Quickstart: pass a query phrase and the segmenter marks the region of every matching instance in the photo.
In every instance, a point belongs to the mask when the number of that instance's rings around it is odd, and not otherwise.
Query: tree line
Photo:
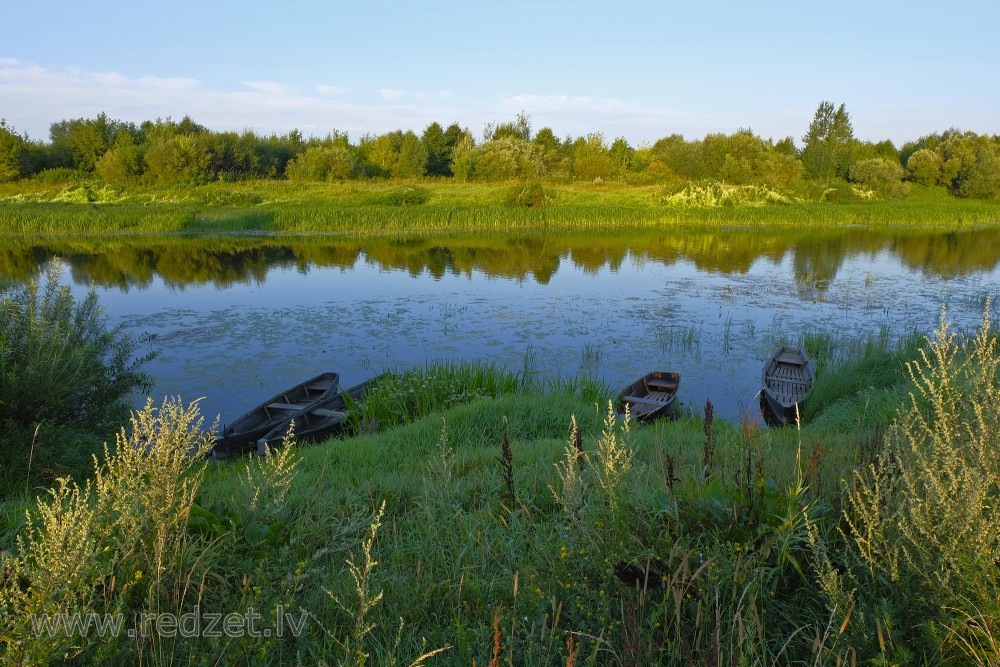
[[[190,119],[146,121],[138,125],[108,118],[107,114],[52,123],[49,143],[31,141],[0,120],[0,183],[32,178],[57,182],[72,175],[95,176],[110,184],[148,184],[171,185],[254,179],[286,179],[299,182],[324,182],[358,179],[413,179],[426,177],[485,182],[546,178],[573,181],[620,181],[637,184],[674,183],[704,180],[782,188],[798,182],[853,183],[882,196],[902,196],[911,183],[946,187],[956,196],[984,198],[1000,197],[1000,137],[948,129],[896,147],[890,140],[873,142],[856,139],[846,105],[822,101],[798,148],[791,136],[777,141],[763,138],[744,128],[732,134],[713,133],[692,141],[676,133],[636,148],[620,137],[609,142],[601,132],[559,139],[549,126],[534,132],[530,117],[522,112],[512,121],[487,124],[478,142],[467,128],[433,122],[420,133],[398,130],[379,135],[366,134],[353,144],[345,133],[334,131],[323,138],[306,138],[297,129],[283,135],[262,136],[252,132],[214,132]]]

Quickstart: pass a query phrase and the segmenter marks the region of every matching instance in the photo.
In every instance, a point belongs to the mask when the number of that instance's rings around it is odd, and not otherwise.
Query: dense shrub
[[[537,207],[544,206],[548,198],[544,188],[539,181],[531,181],[527,182],[518,182],[508,188],[505,194],[505,203],[511,206],[522,207]]]
[[[309,181],[334,181],[344,180],[353,176],[357,169],[356,161],[348,149],[340,147],[317,146],[308,149],[287,164],[286,171],[289,180],[302,182]]]
[[[1000,559],[1000,523],[996,500],[1000,495],[1000,412],[1000,357],[987,310],[979,333],[963,343],[951,329],[942,312],[942,324],[918,360],[906,364],[912,383],[909,407],[903,407],[885,437],[883,447],[872,463],[855,474],[845,513],[848,529],[845,534],[856,549],[859,562],[855,573],[859,613],[885,619],[884,627],[893,629],[889,645],[918,646],[941,655],[944,660],[970,658],[974,664],[996,664],[1000,644],[990,632],[1000,617],[998,566]],[[839,593],[832,591],[831,599],[845,595],[846,587]]]
[[[127,414],[132,393],[149,387],[149,378],[140,368],[145,359],[135,359],[137,341],[122,332],[120,328],[108,326],[95,292],[91,291],[82,301],[77,301],[68,286],[60,285],[58,270],[48,272],[44,286],[32,281],[26,288],[0,284],[0,432],[7,441],[0,451],[6,465],[16,466],[23,457],[27,461],[32,432],[40,425],[47,429],[68,429],[78,433],[101,432],[117,425]]]
[[[45,184],[65,184],[78,183],[89,179],[91,175],[84,171],[67,168],[53,168],[46,169],[34,175],[32,180]]]
[[[932,186],[939,183],[942,175],[942,168],[943,162],[941,157],[934,151],[927,149],[919,149],[909,157],[906,167],[913,182],[923,185]]]

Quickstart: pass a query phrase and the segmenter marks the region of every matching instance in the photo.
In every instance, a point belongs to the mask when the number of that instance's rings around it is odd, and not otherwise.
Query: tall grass
[[[371,430],[396,426],[402,423],[480,398],[494,398],[519,392],[524,386],[520,375],[480,362],[464,363],[442,361],[410,369],[400,374],[388,374],[367,391],[360,404],[351,406],[351,417],[357,428]]]
[[[561,229],[638,228],[671,225],[725,225],[823,228],[848,225],[881,226],[942,226],[953,228],[1000,221],[1000,206],[992,202],[953,199],[909,202],[902,200],[837,204],[818,202],[802,202],[762,205],[756,200],[730,206],[662,205],[656,187],[607,187],[549,184],[544,189],[544,206],[510,205],[511,184],[477,185],[431,182],[403,187],[366,184],[304,186],[286,182],[260,182],[245,184],[214,183],[206,186],[172,189],[137,188],[109,194],[95,202],[91,196],[78,201],[61,189],[12,195],[0,201],[0,234],[210,231],[264,230],[268,231],[376,234],[470,230],[531,231]]]

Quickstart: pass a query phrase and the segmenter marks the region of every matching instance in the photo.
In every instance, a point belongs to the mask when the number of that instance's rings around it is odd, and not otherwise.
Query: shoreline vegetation
[[[652,231],[672,227],[715,229],[739,228],[840,227],[965,229],[1000,223],[1000,201],[957,199],[938,188],[914,187],[907,199],[833,203],[788,198],[786,203],[739,201],[707,203],[662,203],[665,187],[618,184],[539,184],[547,201],[538,207],[509,204],[508,194],[524,184],[461,184],[442,180],[409,183],[317,184],[303,185],[277,181],[239,183],[216,183],[182,188],[59,186],[12,193],[11,186],[0,186],[0,236],[76,234],[187,233],[327,234],[371,237],[470,232],[521,233],[627,229]],[[691,190],[708,191],[727,187],[716,183],[684,186]]]
[[[392,379],[355,416],[357,436],[300,449],[290,440],[267,456],[219,466],[189,455],[211,446],[198,406],[173,399],[138,410],[88,477],[59,481],[36,501],[18,495],[1,504],[3,659],[14,664],[44,662],[58,655],[76,662],[280,664],[321,661],[333,664],[707,665],[751,660],[761,664],[994,664],[998,648],[988,632],[998,617],[995,566],[1000,544],[992,502],[1000,485],[997,340],[987,307],[980,332],[958,337],[942,312],[941,327],[926,340],[911,339],[823,365],[801,428],[768,429],[749,416],[737,425],[713,419],[712,406],[644,427],[615,420],[604,389],[576,383],[529,387],[517,375],[478,365],[428,366]],[[163,626],[134,637],[33,631],[30,618],[63,619],[64,611],[165,619]],[[258,615],[257,628],[274,628],[278,617],[305,620],[301,634],[181,634],[172,620],[204,613]]]
[[[305,137],[295,129],[284,136],[212,131],[188,117],[135,123],[114,120],[104,115],[53,122],[48,143],[30,140],[0,120],[0,234],[243,231],[302,233],[402,234],[453,231],[541,231],[567,229],[658,227],[669,225],[732,226],[847,226],[924,225],[955,228],[1000,222],[1000,137],[953,129],[932,133],[898,147],[891,142],[856,139],[847,107],[823,101],[801,140],[763,138],[746,129],[689,140],[674,134],[635,148],[621,137],[611,140],[599,132],[559,139],[549,127],[537,129],[523,110],[513,121],[487,123],[479,138],[457,124],[430,123],[421,134],[401,130],[354,138],[335,130],[325,137]]]

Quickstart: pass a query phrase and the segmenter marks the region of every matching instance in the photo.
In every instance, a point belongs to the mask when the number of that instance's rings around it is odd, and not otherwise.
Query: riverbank
[[[764,197],[755,191],[727,198],[709,194],[730,186],[705,185],[703,196],[682,198],[663,186],[635,186],[613,183],[466,184],[443,181],[396,183],[295,184],[282,181],[252,181],[166,189],[147,187],[114,187],[101,184],[45,185],[36,183],[0,186],[0,235],[149,232],[243,232],[356,234],[364,236],[473,231],[522,232],[601,229],[657,229],[665,226],[834,228],[847,226],[964,228],[1000,222],[1000,202],[955,198],[939,188],[914,187],[906,198],[888,200],[852,198],[836,203],[815,200],[816,192],[785,193]]]
[[[194,409],[167,405],[171,419],[136,430],[139,438],[155,427],[174,444],[107,468],[105,493],[119,504],[107,517],[60,495],[61,511],[25,530],[10,502],[4,506],[3,547],[12,549],[15,529],[35,547],[14,578],[31,584],[22,598],[34,611],[92,609],[157,612],[176,631],[132,639],[61,641],[58,635],[6,647],[39,659],[52,651],[84,659],[134,659],[272,664],[326,660],[408,665],[439,649],[425,664],[686,664],[743,659],[768,664],[882,659],[900,663],[917,654],[934,663],[970,657],[960,639],[975,636],[974,613],[993,623],[996,609],[956,605],[980,583],[990,590],[974,604],[993,599],[988,577],[962,560],[949,566],[956,592],[922,579],[914,565],[896,562],[906,578],[890,577],[891,564],[869,548],[883,544],[887,558],[909,539],[878,516],[907,524],[910,480],[891,491],[877,483],[894,456],[919,456],[924,438],[906,411],[911,384],[904,363],[919,358],[913,346],[824,369],[802,429],[767,430],[752,416],[737,425],[714,420],[709,409],[643,428],[614,421],[594,389],[562,385],[543,393],[511,388],[487,372],[496,395],[486,391],[481,374],[463,374],[464,388],[418,373],[410,380],[416,411],[399,427],[226,466],[186,465],[174,453],[201,442]],[[934,362],[916,373],[944,372],[969,390],[946,418],[954,425],[985,418],[969,435],[996,433],[996,412],[972,409],[996,383],[995,337],[985,330],[975,366],[962,366],[951,345],[930,350]],[[235,615],[230,634],[180,636],[169,619],[198,612]],[[95,540],[56,541],[66,517],[86,523]],[[956,540],[961,557],[992,558],[993,542]],[[951,436],[931,443],[957,453],[983,444]],[[171,512],[138,501],[176,489]],[[956,456],[959,467],[971,473],[997,459]],[[960,513],[924,521],[971,519],[979,509],[973,502]],[[301,633],[276,633],[278,618],[294,620]],[[237,631],[256,613],[258,634]],[[998,478],[983,476],[984,490]]]

